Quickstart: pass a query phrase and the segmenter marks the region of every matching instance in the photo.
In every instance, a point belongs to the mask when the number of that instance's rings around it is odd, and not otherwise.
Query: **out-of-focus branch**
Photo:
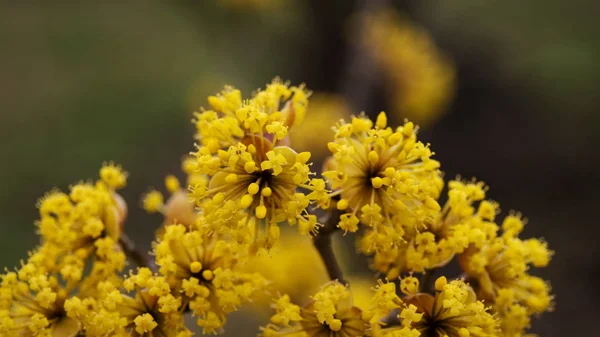
[[[149,268],[155,272],[154,264],[150,263],[149,255],[143,253],[136,248],[134,243],[125,233],[121,233],[119,241],[120,245],[127,257],[131,259],[138,267],[145,267]]]
[[[331,280],[336,280],[343,284],[348,284],[344,279],[340,266],[333,251],[332,242],[332,235],[338,230],[337,225],[341,213],[337,210],[333,210],[323,222],[323,226],[320,228],[319,232],[313,239],[313,243],[320,255]]]
[[[432,269],[425,270],[425,271],[421,278],[420,283],[420,292],[433,294],[434,292],[434,285],[435,277],[434,277],[437,271],[437,268]]]

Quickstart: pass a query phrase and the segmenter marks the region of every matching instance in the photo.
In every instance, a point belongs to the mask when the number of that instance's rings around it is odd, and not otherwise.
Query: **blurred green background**
[[[233,84],[247,94],[278,76],[296,83],[304,82],[315,92],[337,92],[346,98],[355,114],[363,110],[371,114],[390,107],[391,101],[382,72],[365,76],[353,60],[360,54],[355,45],[357,29],[349,18],[369,6],[391,5],[429,32],[440,49],[454,61],[457,79],[454,99],[436,121],[422,128],[421,137],[431,144],[448,178],[477,176],[491,186],[490,197],[500,202],[504,211],[518,209],[530,220],[525,236],[544,236],[556,252],[552,265],[538,274],[550,279],[557,297],[557,309],[534,323],[533,331],[549,336],[591,332],[599,310],[592,300],[598,297],[600,249],[596,242],[600,232],[596,212],[600,134],[599,129],[600,27],[597,23],[598,4],[593,1],[477,1],[473,0],[371,1],[239,1],[168,1],[148,0],[120,2],[1,2],[0,7],[0,177],[0,266],[15,266],[35,244],[36,200],[55,187],[65,189],[78,180],[95,178],[103,161],[115,160],[131,173],[128,186],[123,192],[131,210],[126,230],[147,250],[160,218],[144,214],[139,207],[140,196],[151,186],[161,188],[165,173],[179,173],[180,156],[193,149],[192,113],[225,84]]]

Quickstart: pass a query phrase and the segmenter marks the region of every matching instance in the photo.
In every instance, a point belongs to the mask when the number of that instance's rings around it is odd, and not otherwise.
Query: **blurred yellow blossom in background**
[[[300,301],[319,290],[322,285],[328,281],[327,272],[318,253],[314,248],[311,238],[299,235],[291,230],[282,230],[280,239],[270,254],[263,253],[248,261],[245,267],[245,271],[257,272],[272,282],[270,287],[273,291],[288,294],[294,301]],[[348,272],[354,262],[344,243],[336,240],[333,247],[334,251],[340,262],[344,271]],[[348,278],[353,286],[362,287],[367,281],[360,277],[351,275]],[[366,288],[368,293],[372,284],[372,280]],[[354,281],[361,281],[360,286]]]
[[[363,33],[361,37],[361,46],[369,51],[379,71],[386,81],[393,115],[397,116],[399,120],[406,118],[425,126],[434,122],[443,115],[447,106],[451,101],[454,95],[456,72],[453,62],[438,48],[427,31],[415,24],[392,9],[386,9],[370,14],[366,14],[363,18]]]
[[[290,140],[294,148],[300,151],[310,151],[313,156],[313,161],[319,161],[329,154],[326,142],[330,139],[333,132],[331,128],[341,119],[348,119],[351,115],[350,109],[344,98],[338,95],[330,93],[314,93],[311,97],[307,113],[310,117],[289,131]]]

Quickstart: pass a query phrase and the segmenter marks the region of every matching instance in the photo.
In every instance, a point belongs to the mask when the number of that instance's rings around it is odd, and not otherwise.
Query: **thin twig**
[[[435,278],[434,277],[438,268],[432,268],[434,269],[425,270],[422,277],[421,276],[420,287],[420,291],[424,293],[430,293],[430,294],[434,292],[434,282]]]
[[[343,284],[348,284],[344,279],[342,272],[336,257],[333,251],[332,242],[332,236],[338,229],[337,225],[341,212],[337,210],[332,211],[324,222],[322,227],[319,229],[319,233],[313,238],[313,243],[320,255],[331,280],[336,280]]]
[[[128,258],[129,258],[139,267],[145,267],[149,268],[154,271],[153,264],[151,264],[149,259],[149,255],[141,252],[136,248],[134,243],[125,233],[121,233],[120,240],[119,238],[119,243]]]

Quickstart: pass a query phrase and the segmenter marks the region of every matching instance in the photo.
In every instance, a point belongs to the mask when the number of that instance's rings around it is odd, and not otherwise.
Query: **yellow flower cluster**
[[[374,254],[374,267],[378,270],[385,273],[391,279],[396,277],[402,272],[408,271],[423,272],[428,269],[444,266],[457,254],[463,253],[468,246],[473,245],[480,246],[489,238],[495,236],[498,226],[493,222],[499,207],[493,202],[485,200],[486,189],[482,182],[472,182],[450,181],[448,185],[448,191],[447,200],[443,208],[438,209],[431,217],[426,218],[417,226],[405,228],[404,242],[393,242],[388,238],[378,236],[371,232],[361,239],[360,247],[366,254]]]
[[[82,322],[87,337],[131,336],[133,335],[140,336],[189,337],[193,334],[186,328],[183,320],[182,299],[178,293],[172,291],[165,277],[155,275],[147,268],[140,268],[137,272],[124,280],[119,290],[113,283],[103,283],[98,286],[102,293],[94,298],[84,298],[74,297],[66,301],[64,306],[67,316]]]
[[[126,175],[119,167],[111,163],[103,166],[100,171],[101,179],[94,184],[88,183],[79,183],[71,187],[71,192],[67,194],[53,190],[39,201],[40,218],[38,225],[42,243],[16,272],[8,272],[2,276],[2,284],[0,288],[0,335],[11,337],[37,336],[70,337],[76,336],[82,329],[81,321],[67,316],[64,306],[74,292],[85,298],[94,298],[102,292],[97,288],[102,284],[117,284],[121,281],[117,274],[125,266],[125,256],[118,244],[122,224],[126,215],[126,206],[115,190],[126,185]]]
[[[362,311],[353,305],[350,291],[347,287],[337,282],[332,282],[325,285],[318,293],[314,295],[309,303],[303,308],[291,303],[289,296],[285,295],[278,299],[274,306],[277,313],[270,318],[271,323],[262,329],[262,335],[266,337],[282,336],[286,335],[301,336],[362,336],[366,329],[366,325],[362,318]]]
[[[552,309],[553,303],[553,297],[550,293],[550,287],[548,283],[539,277],[533,276],[528,273],[530,266],[539,267],[546,267],[553,253],[544,241],[537,239],[531,239],[523,240],[517,237],[524,227],[524,222],[519,214],[513,214],[506,217],[502,224],[502,236],[485,241],[482,245],[470,247],[459,259],[461,265],[469,277],[476,280],[478,296],[493,304],[494,310],[498,313],[504,328],[505,335],[517,335],[529,326],[530,316]]]
[[[368,255],[373,255],[373,268],[385,274],[388,279],[394,279],[406,272],[426,273],[446,265],[457,255],[469,280],[475,280],[477,299],[485,300],[500,319],[503,334],[521,335],[529,325],[530,315],[541,313],[551,308],[552,302],[549,285],[540,278],[527,274],[530,265],[541,267],[548,265],[551,255],[545,242],[536,239],[522,240],[517,237],[524,225],[518,215],[509,215],[499,227],[495,221],[499,208],[498,203],[486,199],[487,187],[481,182],[450,181],[443,208],[440,193],[444,185],[439,170],[439,163],[431,158],[432,153],[428,147],[416,140],[416,129],[410,121],[395,130],[388,127],[386,115],[382,112],[375,122],[361,116],[352,118],[351,123],[340,122],[334,129],[335,139],[328,145],[333,155],[325,165],[327,170],[323,174],[333,190],[329,195],[336,203],[336,208],[344,212],[340,217],[338,228],[348,232],[364,229],[358,243],[359,250]]]
[[[413,230],[405,232],[404,240],[395,245],[375,245],[377,249],[373,249],[373,235],[371,231],[360,239],[359,246],[364,252],[374,255],[372,266],[379,271],[385,273],[387,278],[393,279],[405,271],[429,273],[430,270],[446,266],[456,254],[467,278],[474,281],[477,298],[485,301],[492,306],[492,310],[500,319],[502,336],[520,336],[529,325],[531,316],[551,309],[553,300],[548,283],[538,277],[528,274],[529,266],[544,267],[548,265],[552,254],[545,242],[537,239],[522,240],[517,237],[525,225],[519,215],[508,215],[500,227],[494,222],[499,209],[497,203],[485,200],[485,188],[482,182],[471,182],[451,181],[448,185],[448,200],[433,219],[426,219],[421,226]]]
[[[336,204],[336,208],[346,212],[340,216],[339,227],[346,232],[356,232],[361,224],[369,228],[370,241],[365,241],[364,245],[370,250],[376,250],[385,246],[394,246],[402,240],[406,230],[413,230],[425,220],[433,217],[440,207],[436,200],[443,185],[438,161],[431,158],[433,153],[428,146],[417,140],[417,129],[411,121],[395,129],[387,126],[387,115],[381,111],[375,123],[363,116],[353,117],[350,124],[342,120],[335,128],[335,140],[327,145],[334,156],[325,164],[326,171],[322,173],[334,191],[329,197],[340,197]]]
[[[162,195],[151,191],[145,198],[143,204],[147,210],[162,210],[166,219],[181,218],[182,214],[191,217],[186,224],[169,223],[160,233],[154,249],[157,264],[160,268],[158,274],[144,267],[123,280],[118,274],[124,268],[126,258],[119,243],[127,206],[115,190],[125,185],[126,174],[117,166],[107,163],[100,171],[101,180],[95,183],[77,183],[68,195],[54,190],[39,202],[40,214],[39,228],[42,244],[16,272],[9,272],[2,276],[0,291],[0,335],[11,337],[74,337],[80,334],[91,337],[138,336],[190,337],[192,333],[186,328],[183,320],[185,312],[190,311],[198,317],[197,322],[206,334],[216,332],[225,324],[226,315],[252,299],[259,290],[265,289],[267,282],[260,274],[241,271],[241,266],[247,247],[217,235],[210,235],[205,226],[199,224],[202,217],[197,216],[176,178],[169,176],[166,180],[167,189],[173,194],[169,203],[163,206]]]
[[[417,140],[415,125],[409,122],[395,130],[387,126],[387,115],[382,111],[374,123],[366,117],[353,117],[351,123],[341,122],[335,127],[335,141],[328,144],[329,148],[333,155],[326,165],[327,171],[323,173],[335,191],[330,196],[341,196],[336,207],[341,210],[350,210],[341,217],[339,225],[344,231],[356,232],[360,222],[376,231],[395,230],[402,234],[403,228],[393,228],[395,224],[402,222],[416,224],[415,220],[422,220],[441,207],[435,201],[443,184],[439,169],[439,162],[430,158],[433,154],[428,146]]]
[[[0,335],[10,337],[56,336],[63,337],[75,336],[81,329],[79,322],[66,316],[63,305],[70,292],[76,289],[77,285],[71,282],[67,287],[61,285],[60,274],[48,272],[47,266],[56,263],[55,251],[42,246],[39,250],[34,251],[28,262],[15,272],[8,272],[2,276],[2,284],[0,288]],[[62,331],[62,334],[55,334],[54,331]]]
[[[292,87],[276,79],[263,90],[257,92],[251,99],[243,101],[239,90],[227,86],[219,95],[209,97],[210,110],[202,110],[196,114],[197,139],[201,141],[195,154],[194,172],[206,175],[209,179],[209,183],[190,186],[190,193],[205,218],[204,225],[212,231],[219,233],[232,232],[242,241],[251,241],[255,249],[265,248],[270,249],[280,236],[278,223],[285,222],[298,226],[302,235],[317,231],[317,217],[305,211],[311,202],[326,199],[325,184],[322,179],[311,179],[310,152],[296,153],[289,145],[288,130],[303,119],[307,106],[309,93],[302,87]],[[307,193],[299,192],[298,187],[311,192]]]
[[[118,247],[118,243],[127,212],[127,207],[125,203],[115,190],[124,186],[126,182],[126,175],[119,167],[111,163],[103,166],[100,171],[101,179],[94,184],[90,183],[79,183],[72,186],[69,194],[57,191],[52,191],[42,198],[39,203],[40,220],[38,221],[39,233],[45,245],[50,246],[55,250],[60,259],[59,263],[61,276],[67,281],[76,282],[80,281],[85,267],[94,258],[91,276],[87,278],[89,288],[94,288],[97,280],[103,280],[124,268],[125,256]]]
[[[103,164],[98,182],[78,182],[66,193],[54,190],[39,200],[38,232],[42,242],[16,270],[4,273],[0,287],[0,337],[191,337],[193,331],[185,325],[185,315],[191,314],[204,334],[221,333],[231,313],[264,295],[277,295],[274,314],[262,331],[262,336],[329,337],[458,337],[525,336],[533,317],[553,308],[553,299],[548,282],[530,273],[531,267],[547,267],[553,254],[542,239],[520,239],[525,222],[519,213],[511,213],[500,222],[496,220],[500,204],[487,200],[487,188],[481,181],[448,181],[446,194],[439,164],[429,146],[417,139],[418,127],[409,121],[393,129],[382,111],[373,122],[363,114],[332,126],[333,140],[326,145],[332,155],[325,162],[321,180],[310,171],[310,153],[293,151],[288,131],[303,120],[310,94],[301,86],[293,87],[276,79],[244,101],[239,90],[229,87],[208,100],[211,108],[195,114],[197,150],[182,160],[187,179],[184,185],[172,174],[164,178],[169,197],[154,189],[144,195],[141,205],[148,213],[160,213],[164,216],[150,255],[135,251],[123,230],[128,206],[116,191],[126,185],[127,174],[114,163]],[[384,276],[367,296],[347,283],[331,238],[336,231],[358,233],[358,251],[372,257],[372,268]],[[456,258],[464,273],[457,278],[431,277]],[[299,234],[318,236],[314,238],[296,236],[304,241],[280,239],[280,224],[298,225]],[[139,266],[123,276],[126,255]],[[317,214],[324,215],[322,225],[317,220]]]
[[[477,299],[471,287],[461,280],[447,282],[444,276],[435,281],[435,296],[428,294],[417,294],[406,299],[407,307],[401,311],[400,317],[403,326],[410,326],[419,331],[421,336],[478,337],[498,336],[498,322],[481,301]]]
[[[386,75],[391,101],[395,115],[413,120],[424,125],[430,124],[442,115],[447,105],[453,98],[456,78],[456,71],[451,60],[439,50],[435,43],[426,31],[406,18],[402,18],[398,13],[391,9],[384,9],[364,16],[361,45],[369,51],[381,73]]]
[[[198,316],[197,322],[203,329],[205,333],[215,332],[225,324],[227,314],[236,310],[243,304],[249,302],[259,290],[264,290],[268,282],[260,274],[244,272],[240,266],[240,261],[245,257],[241,254],[243,250],[235,242],[219,239],[215,236],[207,235],[205,231],[187,227],[183,225],[172,225],[167,227],[164,235],[155,246],[156,260],[159,270],[175,293],[181,294],[182,302],[187,305],[194,315]]]
[[[273,306],[276,312],[271,318],[269,324],[262,329],[262,335],[267,337],[288,335],[313,337],[340,336],[409,337],[470,337],[481,337],[498,336],[498,321],[476,296],[472,289],[463,280],[446,281],[444,276],[435,281],[435,294],[411,292],[404,289],[405,297],[401,298],[397,293],[395,284],[381,282],[374,288],[369,307],[364,311],[353,305],[350,289],[336,282],[325,285],[304,308],[292,303],[287,295],[280,297]],[[399,320],[399,325],[388,325],[384,319],[394,317]],[[410,289],[410,285],[418,284],[413,277],[402,283]]]

